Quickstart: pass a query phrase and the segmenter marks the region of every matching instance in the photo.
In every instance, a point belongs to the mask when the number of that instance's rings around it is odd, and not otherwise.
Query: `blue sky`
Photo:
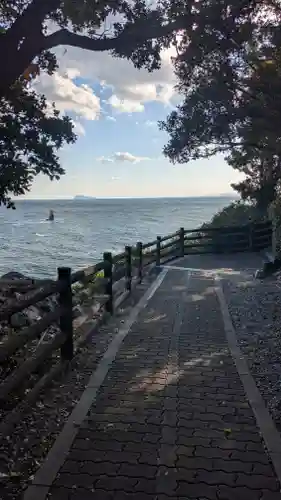
[[[209,160],[201,160],[183,165],[172,165],[162,154],[162,149],[167,140],[166,134],[158,130],[157,121],[165,118],[179,100],[174,88],[175,82],[169,51],[164,52],[161,70],[150,74],[144,70],[137,71],[130,62],[113,58],[107,54],[95,54],[75,48],[57,52],[60,65],[59,71],[53,76],[41,75],[35,85],[39,91],[44,93],[50,101],[54,101],[61,112],[69,115],[73,120],[78,136],[77,144],[65,146],[60,154],[61,162],[67,173],[57,182],[50,182],[46,177],[39,177],[35,182],[27,198],[66,198],[81,194],[104,197],[121,196],[140,197],[161,196],[196,196],[213,195],[231,192],[230,183],[240,179],[240,175],[229,167],[220,155]]]

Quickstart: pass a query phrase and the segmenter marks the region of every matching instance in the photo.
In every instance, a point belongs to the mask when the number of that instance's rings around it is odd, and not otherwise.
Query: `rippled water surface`
[[[57,266],[67,265],[75,269],[100,261],[103,251],[121,252],[125,244],[133,244],[138,241],[144,242],[154,239],[158,235],[164,235],[176,231],[182,226],[186,228],[193,228],[208,220],[219,210],[230,202],[230,198],[220,197],[205,198],[149,199],[99,199],[87,200],[23,201],[17,202],[15,211],[0,208],[0,274],[12,270],[16,270],[26,274],[40,277],[47,276],[55,276]],[[55,222],[45,221],[51,208],[55,213]]]

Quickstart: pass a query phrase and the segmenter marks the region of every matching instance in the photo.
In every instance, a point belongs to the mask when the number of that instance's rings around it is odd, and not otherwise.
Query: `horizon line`
[[[231,197],[240,198],[236,193],[220,193],[218,194],[192,195],[180,196],[110,196],[102,196],[80,195],[75,195],[70,197],[44,198],[13,198],[12,202],[33,201],[81,201],[74,199],[81,197],[82,202],[84,197],[85,201],[90,200],[103,200],[126,199],[175,199],[198,198],[210,198],[227,197],[225,198]]]

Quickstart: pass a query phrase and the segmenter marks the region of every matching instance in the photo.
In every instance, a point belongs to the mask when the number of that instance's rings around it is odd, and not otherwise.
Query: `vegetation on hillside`
[[[215,227],[215,228],[231,226],[240,226],[245,225],[252,221],[253,222],[260,219],[256,210],[255,205],[241,201],[236,201],[231,203],[215,214],[212,218],[210,222],[203,224],[202,228],[209,227]]]

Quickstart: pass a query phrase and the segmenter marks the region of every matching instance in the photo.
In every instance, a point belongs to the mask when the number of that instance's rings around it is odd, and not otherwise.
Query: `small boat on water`
[[[46,220],[50,221],[54,221],[54,211],[52,210],[50,210],[48,219]]]

